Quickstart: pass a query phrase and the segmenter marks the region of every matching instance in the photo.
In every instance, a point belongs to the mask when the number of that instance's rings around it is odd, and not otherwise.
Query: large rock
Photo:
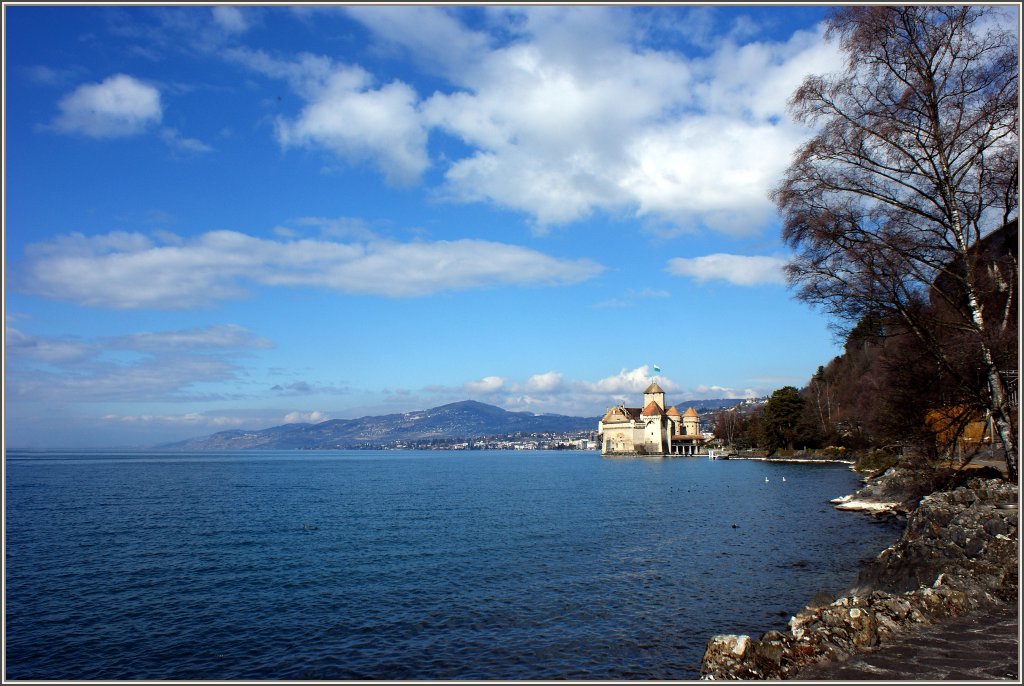
[[[709,643],[701,668],[701,679],[742,679],[793,678],[803,668],[820,662],[841,660],[867,648],[882,645],[910,629],[947,617],[961,616],[993,604],[1016,602],[1018,587],[1018,486],[999,480],[972,479],[965,486],[923,497],[912,513],[900,541],[881,553],[860,575],[855,589],[831,603],[812,602],[789,621],[788,632],[769,631],[756,640],[746,636],[717,636]]]
[[[952,491],[935,493],[923,498],[909,518],[902,539],[895,545],[883,552],[859,574],[856,590],[878,589],[893,592],[909,591],[931,583],[939,574],[967,576],[976,576],[986,589],[1007,601],[1016,598],[1016,582],[1006,577],[1009,572],[1016,578],[1017,510],[1011,508],[1017,502],[1018,486],[1003,481],[978,479]]]

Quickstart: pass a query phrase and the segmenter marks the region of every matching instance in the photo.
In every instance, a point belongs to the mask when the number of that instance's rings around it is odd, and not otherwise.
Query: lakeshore
[[[748,635],[722,634],[710,638],[702,660],[701,679],[821,679],[1020,678],[1018,586],[1019,566],[1019,486],[1004,481],[959,475],[963,484],[951,490],[933,492],[910,505],[907,498],[892,497],[904,489],[907,476],[891,468],[856,493],[833,500],[836,509],[856,510],[872,515],[909,513],[904,535],[861,570],[856,584],[838,599],[816,597],[789,620],[786,631],[770,630],[755,640]],[[951,653],[942,647],[962,643],[965,636],[967,645],[986,650],[973,653],[962,645]]]
[[[817,664],[800,671],[797,678],[810,681],[898,681],[910,679],[930,681],[957,681],[1020,680],[1019,610],[1011,603],[980,610],[962,617],[939,620],[933,624],[910,629],[887,644],[868,649],[844,661]]]

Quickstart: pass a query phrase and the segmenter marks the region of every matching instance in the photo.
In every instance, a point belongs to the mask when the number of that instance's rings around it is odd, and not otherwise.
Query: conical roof
[[[644,416],[660,416],[664,414],[664,412],[660,406],[654,401],[652,401],[643,409],[642,414]]]
[[[683,416],[686,417],[699,417],[699,416],[695,409],[691,407],[686,410]]]
[[[663,389],[656,383],[652,382],[647,388],[644,392],[645,394],[658,393],[664,393]]]
[[[672,406],[666,411],[666,415],[671,416],[681,416],[679,410],[675,407],[677,406]]]

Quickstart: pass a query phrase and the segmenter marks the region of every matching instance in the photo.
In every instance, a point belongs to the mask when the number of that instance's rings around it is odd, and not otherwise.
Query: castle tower
[[[644,446],[647,453],[654,455],[663,455],[666,451],[666,444],[671,441],[671,436],[666,436],[665,431],[667,420],[663,408],[659,405],[657,400],[651,400],[641,412],[641,417],[643,421],[644,439]],[[645,403],[647,400],[647,394],[645,394]]]
[[[655,402],[663,412],[665,410],[664,393],[663,389],[656,383],[652,382],[644,392],[643,401],[643,407],[647,407],[651,402]]]
[[[682,424],[682,416],[679,411],[674,405],[666,411],[666,415],[672,423],[672,435],[683,435]]]
[[[683,419],[684,435],[700,435],[700,422],[698,413],[690,406],[683,415]]]

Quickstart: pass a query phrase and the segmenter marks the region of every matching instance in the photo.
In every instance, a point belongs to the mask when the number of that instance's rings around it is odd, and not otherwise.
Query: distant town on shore
[[[466,400],[420,411],[343,420],[331,420],[314,424],[305,423],[287,424],[259,430],[231,430],[155,447],[170,450],[232,450],[277,449],[317,450],[334,449],[423,450],[600,450],[600,417],[583,417],[510,411],[481,402]],[[734,408],[752,410],[763,405],[768,398],[746,399],[733,398],[690,401],[685,405],[703,414]],[[702,439],[709,441],[715,437],[698,424]]]

